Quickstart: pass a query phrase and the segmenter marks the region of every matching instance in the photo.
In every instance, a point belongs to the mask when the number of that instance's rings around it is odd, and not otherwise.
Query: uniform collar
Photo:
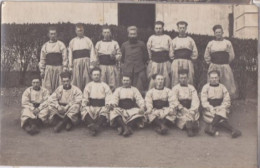
[[[103,39],[101,40],[104,42],[111,42],[113,40],[111,39],[107,40]]]
[[[68,88],[64,88],[64,85],[63,88],[65,90],[70,90],[72,87],[70,84]]]
[[[218,87],[220,85],[218,84],[210,84],[211,87]]]
[[[181,87],[188,87],[188,83],[187,85],[180,84]]]
[[[40,91],[41,89],[41,87],[38,88],[40,89],[34,89],[32,86],[32,89],[36,91]]]
[[[187,36],[187,34],[186,34],[183,36],[178,35],[179,38],[186,38]]]

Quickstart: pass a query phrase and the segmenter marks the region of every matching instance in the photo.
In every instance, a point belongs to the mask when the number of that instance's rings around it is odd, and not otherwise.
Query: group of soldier
[[[120,49],[118,42],[113,41],[110,26],[103,26],[102,31],[103,39],[94,46],[90,38],[84,36],[84,28],[82,24],[77,24],[75,30],[77,36],[70,41],[68,48],[61,41],[57,40],[57,30],[53,26],[49,30],[48,35],[50,40],[43,45],[40,58],[39,66],[41,74],[33,76],[32,86],[25,90],[22,97],[22,103],[21,126],[31,135],[38,133],[41,126],[45,124],[54,125],[54,131],[58,133],[64,129],[70,130],[81,121],[88,128],[91,135],[96,135],[104,125],[110,125],[117,129],[119,135],[128,136],[133,133],[133,128],[142,128],[148,124],[154,125],[156,132],[163,135],[167,133],[169,124],[175,124],[178,128],[187,130],[187,135],[191,137],[197,134],[200,126],[199,121],[200,116],[199,107],[203,109],[202,116],[207,125],[204,132],[214,137],[218,128],[222,127],[228,130],[233,138],[240,136],[241,132],[230,125],[228,121],[228,117],[232,96],[236,91],[233,74],[229,64],[234,58],[234,52],[231,42],[223,38],[223,29],[221,25],[214,25],[213,30],[216,38],[208,43],[204,57],[209,66],[208,75],[208,83],[202,88],[200,99],[193,85],[194,72],[193,61],[197,59],[198,53],[194,40],[186,34],[188,23],[184,21],[177,22],[179,36],[172,40],[169,36],[163,33],[164,23],[158,20],[154,25],[155,34],[150,37],[146,45],[137,38],[138,32],[136,25],[127,27],[129,40],[123,43]]]

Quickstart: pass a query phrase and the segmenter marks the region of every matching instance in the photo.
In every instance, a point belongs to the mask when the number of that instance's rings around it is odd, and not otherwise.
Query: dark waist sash
[[[175,59],[186,59],[190,60],[191,59],[192,51],[188,49],[184,49],[186,48],[182,49],[179,49],[174,51],[174,55]]]
[[[64,103],[59,103],[60,106],[66,106],[68,104]]]
[[[164,108],[165,107],[169,107],[169,102],[168,101],[160,100],[153,100],[153,108],[160,109]]]
[[[105,99],[94,99],[90,98],[89,100],[89,104],[90,106],[101,107],[105,106]]]
[[[166,62],[170,60],[169,55],[169,51],[160,51],[158,52],[152,51],[152,59],[151,57],[152,61],[153,61],[157,63],[159,63]]]
[[[213,107],[220,106],[222,104],[223,100],[223,98],[219,99],[208,99],[209,104],[213,106]]]
[[[33,103],[34,108],[38,108],[40,105],[40,103]]]
[[[46,65],[59,66],[63,65],[62,64],[62,53],[48,53],[46,56]]]
[[[109,55],[100,55],[99,58],[99,63],[102,65],[115,65],[116,64],[116,60],[111,58],[111,56]]]
[[[191,107],[191,99],[182,99],[184,100],[179,100],[180,104],[184,107],[188,109]]]
[[[134,100],[130,99],[120,99],[119,102],[118,106],[121,108],[126,109],[130,109],[136,107],[136,102]]]
[[[83,58],[88,57],[90,57],[90,50],[86,49],[82,49],[80,50],[74,50],[73,53],[73,59]]]
[[[214,52],[210,54],[211,58],[211,62],[215,64],[229,64],[229,56],[228,52],[224,51],[217,51],[219,52]]]

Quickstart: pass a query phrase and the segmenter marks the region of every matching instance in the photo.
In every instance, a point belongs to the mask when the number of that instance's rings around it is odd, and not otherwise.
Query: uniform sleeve
[[[45,43],[42,47],[40,55],[39,70],[40,68],[41,73],[44,73],[45,72],[46,62],[46,56]]]
[[[179,104],[180,106],[180,103],[178,97],[178,88],[177,87],[173,87],[172,91],[172,95],[171,100],[173,105],[172,105],[175,109]]]
[[[40,110],[44,109],[44,108],[48,107],[48,99],[50,95],[48,90],[46,89],[44,89],[42,96],[43,96],[43,100],[39,107],[37,108]]]
[[[33,104],[30,102],[30,89],[26,89],[23,94],[22,96],[22,100],[21,104],[23,108],[28,108],[32,110],[34,109],[34,108]]]
[[[169,52],[169,56],[171,59],[173,55],[173,51],[172,40],[170,36],[168,38],[168,44]]]
[[[174,101],[175,98],[173,96],[173,91],[171,90],[169,90],[168,95],[168,100],[170,109],[171,108],[175,108],[176,107],[174,103],[175,99]]]
[[[97,42],[95,46],[95,51],[97,55],[97,59],[99,55],[99,51],[98,53],[100,46],[100,42]]]
[[[176,46],[176,41],[174,38],[171,42],[171,49],[169,55],[171,59],[174,59],[174,53]]]
[[[61,97],[61,94],[59,89],[58,87],[49,98],[48,101],[49,101],[49,105],[54,107],[57,108],[59,107],[59,97]]]
[[[230,107],[231,106],[231,102],[229,93],[225,87],[223,85],[223,100],[221,106],[220,104],[221,107],[226,109]]]
[[[67,68],[68,67],[69,59],[68,61],[67,49],[64,43],[61,43],[61,48],[60,48],[62,55],[63,61],[62,65],[63,63],[63,67]]]
[[[196,59],[198,58],[198,52],[196,44],[194,40],[192,39],[191,38],[192,50],[192,54],[191,59],[195,60]]]
[[[142,96],[137,88],[135,88],[134,91],[134,96],[137,104],[139,108],[144,108],[145,106],[144,100]]]
[[[147,48],[145,44],[145,43],[142,42],[142,46],[143,56],[143,60],[145,64],[149,59]]]
[[[191,91],[192,93],[192,99],[191,106],[190,110],[193,111],[194,111],[198,110],[200,103],[196,89],[195,89],[193,86]]]
[[[84,89],[82,99],[82,106],[87,106],[88,101],[89,103],[89,97],[90,91],[91,87],[90,89],[90,84],[87,84]]]
[[[90,40],[89,39],[90,51],[90,61],[92,65],[96,63],[98,58],[97,59],[97,54],[96,54],[94,46],[92,41]]]
[[[116,56],[116,60],[119,61],[121,60],[122,55],[118,42],[116,42],[115,45]]]
[[[111,101],[112,93],[110,88],[107,84],[103,84],[105,85],[105,96],[106,94],[105,101],[106,106],[108,104],[112,104],[110,103]]]
[[[206,84],[202,89],[201,94],[201,103],[203,108],[211,108],[213,107],[209,104],[208,99],[208,88]]]
[[[228,42],[227,51],[229,54],[229,62],[232,62],[234,60],[235,56],[233,47],[231,42]]]
[[[71,40],[69,44],[68,51],[69,66],[69,68],[72,68],[73,66],[73,40]]]
[[[147,42],[147,49],[149,58],[151,59],[152,55],[152,49],[151,51],[152,45],[152,36],[150,37],[149,38]]]
[[[211,43],[209,42],[206,48],[204,55],[204,59],[208,65],[211,61],[211,59],[210,55],[211,51],[210,46],[211,48]]]
[[[152,111],[153,107],[153,101],[152,94],[152,90],[149,90],[146,94],[145,99],[145,103],[147,110],[148,113]]]
[[[112,95],[111,102],[111,104],[117,105],[118,107],[119,100],[120,88],[117,88]]]
[[[74,94],[73,97],[74,95],[74,100],[71,104],[71,105],[75,104],[79,104],[79,106],[82,102],[82,93],[80,89],[79,88],[75,88]]]
[[[121,62],[124,63],[125,59],[125,45],[123,43],[121,47],[122,59],[121,57]]]

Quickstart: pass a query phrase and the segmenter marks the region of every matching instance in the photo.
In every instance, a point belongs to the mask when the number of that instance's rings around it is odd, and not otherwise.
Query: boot
[[[231,134],[232,138],[236,138],[242,135],[241,131],[235,129],[230,125],[226,119],[218,124],[220,125],[220,126],[226,129],[231,132]]]
[[[165,124],[164,121],[157,118],[155,118],[153,122],[155,123],[157,127],[156,130],[157,133],[163,135],[167,134],[168,130],[168,128]]]
[[[195,134],[193,131],[193,122],[191,121],[187,121],[186,124],[186,128],[188,137],[192,137],[196,135]]]
[[[195,133],[193,134],[198,134],[199,132],[199,121],[193,121],[192,124],[192,131]]]
[[[231,134],[232,136],[232,138],[236,138],[242,135],[241,131],[237,130],[233,130]]]
[[[124,129],[123,136],[126,137],[130,136],[132,133],[132,132],[128,126],[127,125]]]
[[[89,132],[92,136],[96,136],[98,131],[96,130],[98,130],[98,126],[96,124],[92,123],[88,125],[89,131]]]
[[[58,123],[54,128],[54,132],[58,133],[66,126],[69,121],[70,123],[70,119],[66,116],[63,120]]]
[[[66,129],[65,127],[66,131],[70,131],[73,127],[73,125],[71,121],[69,121],[66,125]]]
[[[210,125],[207,125],[204,131],[206,133],[211,136],[214,136],[216,132],[215,126],[214,128],[212,125],[213,124],[208,124]]]

